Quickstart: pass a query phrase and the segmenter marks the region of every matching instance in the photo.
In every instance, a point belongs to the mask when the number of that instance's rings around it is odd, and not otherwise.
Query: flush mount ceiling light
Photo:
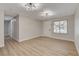
[[[38,3],[26,3],[22,5],[27,9],[25,10],[36,10],[40,8],[40,4]]]
[[[52,14],[54,13],[50,10],[44,10],[44,11],[40,13],[40,15],[46,17],[54,15]]]
[[[8,21],[13,19],[13,17],[11,16],[6,16],[5,15],[4,20]]]

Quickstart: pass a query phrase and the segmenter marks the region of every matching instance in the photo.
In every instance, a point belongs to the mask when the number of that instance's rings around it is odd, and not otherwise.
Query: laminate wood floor
[[[18,42],[14,40],[9,38],[7,39],[5,39],[5,47],[1,48],[0,49],[0,55],[3,56],[77,56],[78,55],[73,42],[66,41],[55,39],[53,39],[45,37],[40,37],[33,39],[24,41],[19,43],[20,42]]]

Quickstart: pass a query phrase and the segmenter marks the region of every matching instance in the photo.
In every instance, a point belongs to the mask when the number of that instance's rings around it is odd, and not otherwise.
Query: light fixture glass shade
[[[53,12],[49,10],[45,10],[39,14],[41,14],[41,16],[46,16],[44,17],[48,16],[52,16],[53,14]]]
[[[40,5],[39,3],[24,3],[23,5],[26,9],[27,10],[35,10],[39,9]]]

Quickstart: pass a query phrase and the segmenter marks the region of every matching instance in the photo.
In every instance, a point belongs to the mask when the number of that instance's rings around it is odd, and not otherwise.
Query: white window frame
[[[57,20],[53,22],[53,31],[54,33],[59,34],[67,34],[68,32],[68,24],[67,20]],[[63,21],[65,21],[65,24],[62,26],[67,26],[63,28],[65,29],[62,29],[65,31],[61,32],[60,24],[61,25],[60,23]],[[54,23],[57,22],[59,23],[58,28],[59,29],[57,33],[57,31],[55,32],[56,28],[55,30],[55,24]]]

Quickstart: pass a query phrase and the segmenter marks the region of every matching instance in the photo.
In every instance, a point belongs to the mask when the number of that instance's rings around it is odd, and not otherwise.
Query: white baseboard
[[[75,40],[75,47],[77,51],[79,57],[79,48],[77,42]]]
[[[56,38],[58,37],[48,36],[43,35],[40,37],[46,37],[58,39],[68,41],[74,42],[74,40],[73,39],[69,39],[59,38],[60,37]]]
[[[36,36],[27,37],[24,39],[17,39],[19,40],[15,39],[13,39],[19,42],[21,42],[27,40],[28,40],[39,37],[45,37],[58,39],[67,41],[71,41],[74,42],[74,40],[72,39],[67,39],[59,38],[51,36],[40,35],[36,35]]]
[[[78,54],[79,57],[79,50],[76,46],[76,50]]]
[[[11,37],[12,39],[18,42],[19,42],[19,39],[17,39],[13,37]]]
[[[2,44],[1,43],[0,48],[4,47],[4,44]]]
[[[26,37],[28,38],[22,39],[20,41],[20,38],[18,42],[23,42],[21,41],[29,40],[35,38],[40,37],[40,35],[35,35],[37,36]]]

